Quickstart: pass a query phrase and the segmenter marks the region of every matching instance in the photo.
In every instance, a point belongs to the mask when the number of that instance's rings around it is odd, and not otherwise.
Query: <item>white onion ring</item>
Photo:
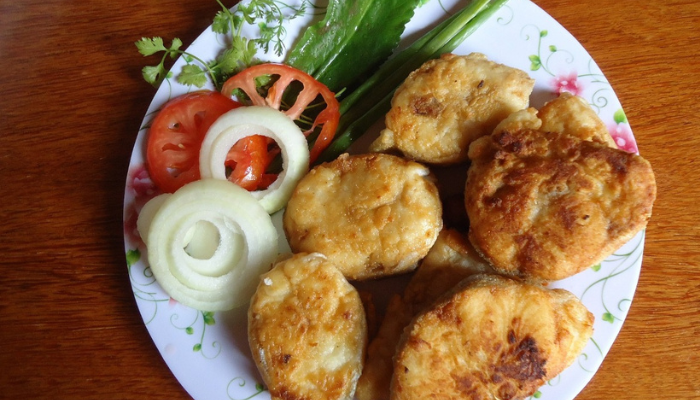
[[[276,141],[281,150],[283,162],[283,170],[275,181],[267,189],[252,192],[253,196],[258,199],[262,206],[270,215],[285,206],[298,182],[309,169],[309,151],[307,141],[300,128],[288,117],[283,113],[270,107],[258,106],[236,108],[220,116],[217,120],[209,129],[202,143],[200,153],[200,174],[202,178],[227,179],[224,162],[229,151],[238,140],[253,135],[261,135],[271,138]]]
[[[143,222],[137,224],[147,232],[139,231],[147,244],[149,264],[157,281],[170,296],[182,304],[201,310],[212,311],[227,310],[247,303],[255,290],[260,274],[267,271],[277,255],[277,232],[269,215],[249,192],[227,181],[212,179],[205,179],[187,184],[171,195],[155,200],[162,204],[149,207]],[[185,250],[191,243],[197,253],[194,257]],[[219,243],[205,243],[214,240]]]

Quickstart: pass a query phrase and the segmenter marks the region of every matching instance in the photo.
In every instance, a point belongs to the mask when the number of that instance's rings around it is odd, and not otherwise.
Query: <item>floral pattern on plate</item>
[[[125,187],[124,210],[124,231],[126,263],[138,309],[157,348],[177,379],[194,399],[217,400],[269,399],[251,357],[247,342],[246,307],[226,312],[211,313],[188,308],[171,299],[156,282],[147,262],[147,250],[136,230],[138,213],[148,199],[158,194],[144,166],[144,145],[149,122],[158,109],[171,98],[190,91],[188,87],[177,84],[170,73],[154,97],[135,142]],[[461,45],[454,53],[482,52],[493,60],[528,72],[537,81],[531,98],[533,107],[539,107],[565,90],[587,99],[606,124],[619,148],[636,153],[637,146],[628,121],[614,92],[601,71],[582,46],[557,22],[528,0],[511,0],[504,7]],[[565,400],[573,399],[588,382],[599,367],[614,341],[627,314],[640,273],[644,236],[640,233],[605,261],[575,276],[550,285],[567,289],[580,297],[596,318],[594,335],[577,362],[534,394],[531,398]],[[434,23],[465,4],[465,0],[429,0],[406,27],[405,42],[430,28]],[[213,59],[223,39],[208,28],[187,50],[205,60]],[[310,14],[288,24],[287,48],[299,33],[315,17]],[[175,63],[173,70],[177,71],[188,62],[183,57]],[[260,58],[270,61],[281,61],[279,57],[261,54]],[[279,229],[281,217],[279,213],[273,217]]]

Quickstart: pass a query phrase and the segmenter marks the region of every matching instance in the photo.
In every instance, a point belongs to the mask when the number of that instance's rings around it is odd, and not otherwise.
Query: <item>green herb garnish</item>
[[[168,57],[175,58],[182,55],[187,63],[176,77],[177,82],[189,86],[203,87],[209,79],[218,90],[227,78],[247,67],[256,63],[255,55],[258,48],[267,53],[272,48],[275,54],[280,56],[285,50],[283,41],[286,33],[283,23],[305,14],[308,3],[304,0],[300,6],[295,8],[276,0],[253,0],[239,4],[233,12],[217,0],[222,9],[215,15],[211,29],[216,33],[230,36],[227,47],[214,61],[205,61],[188,52],[181,50],[182,42],[179,38],[173,39],[170,46],[166,47],[162,38],[158,37],[149,38],[145,37],[134,43],[138,50],[144,57],[163,52],[161,59],[157,65],[144,67],[142,71],[143,79],[157,87],[168,75],[165,64]],[[256,38],[249,38],[242,36],[241,31],[244,24],[258,25],[260,36]],[[286,10],[292,10],[291,15],[285,15]]]
[[[472,33],[495,13],[507,0],[476,0],[428,32],[410,46],[386,62],[369,78],[355,90],[341,101],[340,106],[341,117],[335,138],[329,147],[322,153],[317,162],[329,161],[346,151],[358,139],[380,118],[389,111],[391,99],[396,88],[403,82],[410,72],[416,69],[426,61],[438,57],[442,54],[453,51]]]

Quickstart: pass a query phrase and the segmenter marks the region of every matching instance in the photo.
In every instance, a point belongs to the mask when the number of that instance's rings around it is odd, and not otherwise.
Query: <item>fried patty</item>
[[[433,307],[418,315],[406,330],[397,349],[391,386],[391,400],[406,400],[434,398],[445,399],[523,399],[535,393],[537,388],[560,373],[576,359],[592,335],[593,316],[573,294],[561,289],[549,290],[539,286],[493,275],[475,275],[464,280],[449,294],[441,298]]]
[[[248,336],[253,358],[273,399],[351,399],[355,390],[356,383],[361,373],[367,339],[365,316],[360,298],[354,287],[350,285],[337,268],[321,254],[299,254],[279,263],[270,271],[262,276],[256,292],[251,301],[248,316]]]
[[[356,396],[358,400],[388,400],[391,378],[393,371],[393,357],[399,340],[404,329],[418,312],[427,308],[437,299],[448,291],[464,278],[472,274],[488,272],[492,271],[488,263],[481,258],[462,234],[458,231],[444,229],[440,234],[436,242],[422,262],[405,289],[403,296],[394,295],[388,305],[377,336],[370,343],[363,372],[358,382]]]
[[[554,132],[565,133],[575,136],[584,140],[599,141],[607,144],[613,148],[617,147],[606,126],[600,118],[584,99],[567,92],[563,92],[560,96],[544,105],[537,113],[537,117],[541,122],[540,130],[544,132]]]
[[[471,145],[469,155],[471,160],[465,192],[465,205],[470,221],[469,239],[478,251],[501,273],[543,280],[556,280],[566,278],[602,261],[646,226],[656,194],[655,178],[649,163],[640,156],[618,150],[599,140],[585,140],[568,132],[575,128],[567,128],[562,132],[542,130],[544,124],[533,108],[512,114],[496,128],[493,134],[479,139]]]
[[[500,121],[513,112],[526,108],[529,103],[529,97],[535,82],[523,71],[489,61],[484,54],[473,53],[464,57],[448,53],[437,59],[428,61],[411,73],[394,94],[391,109],[385,119],[386,128],[381,132],[379,137],[370,147],[370,151],[377,152],[398,151],[408,158],[421,162],[444,165],[466,161],[469,144],[477,138],[490,133]]]
[[[411,271],[430,249],[442,227],[442,208],[437,189],[428,168],[420,164],[387,154],[344,155],[333,161],[320,165],[311,170],[299,183],[288,202],[284,217],[284,229],[291,248],[295,252],[318,252],[327,256],[329,260],[339,268],[348,279],[359,280]]]

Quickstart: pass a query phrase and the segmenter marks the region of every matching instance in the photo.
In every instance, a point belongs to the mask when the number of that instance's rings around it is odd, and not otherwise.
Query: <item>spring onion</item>
[[[335,139],[321,155],[318,161],[329,161],[346,151],[372,124],[390,109],[391,99],[395,90],[411,72],[430,59],[437,58],[442,54],[454,51],[463,41],[508,1],[506,0],[476,0],[431,30],[410,46],[382,65],[368,80],[349,95],[340,104],[341,119]]]

